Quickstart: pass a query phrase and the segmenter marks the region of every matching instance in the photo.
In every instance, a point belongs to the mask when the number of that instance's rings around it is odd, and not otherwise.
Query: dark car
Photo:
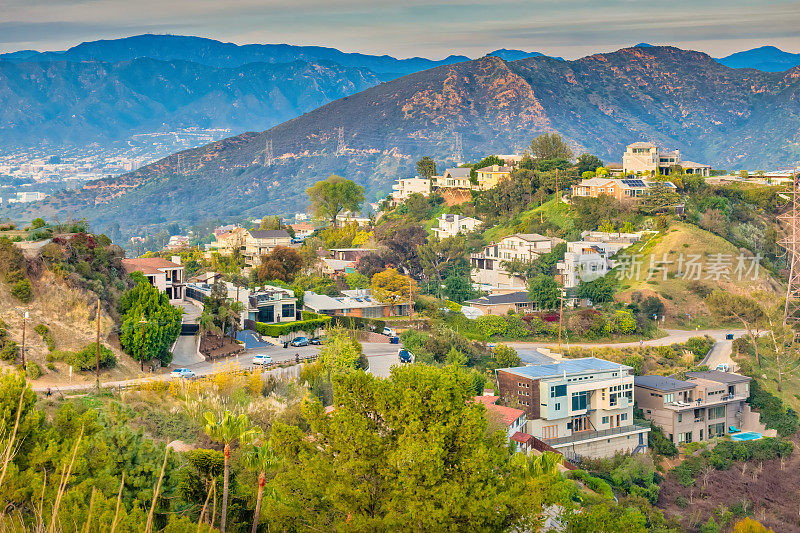
[[[322,345],[326,342],[324,337],[313,337],[309,342],[309,344],[314,345]]]
[[[309,342],[308,338],[304,337],[295,337],[290,343],[291,346],[296,347],[308,346]]]
[[[407,350],[401,348],[398,352],[398,356],[401,363],[411,363],[413,360],[413,354]]]

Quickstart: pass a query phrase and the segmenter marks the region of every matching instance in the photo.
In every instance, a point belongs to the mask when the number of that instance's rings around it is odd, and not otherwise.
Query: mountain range
[[[118,39],[86,42],[64,51],[37,52],[29,49],[0,55],[0,143],[8,147],[79,145],[89,143],[108,143],[127,139],[133,134],[175,130],[186,127],[227,128],[236,134],[252,130],[264,130],[312,110],[331,101],[399,77],[441,66],[470,61],[465,55],[452,55],[439,61],[417,57],[407,59],[345,52],[333,48],[276,44],[237,45],[199,37],[147,34]],[[717,60],[734,68],[759,67],[763,70],[785,70],[800,62],[800,54],[789,54],[772,47],[764,47]],[[542,52],[500,49],[486,55],[512,61],[543,57]],[[651,46],[641,42],[638,49]]]
[[[429,154],[441,164],[453,164],[457,137],[461,136],[465,162],[487,154],[519,151],[541,132],[560,132],[578,153],[586,150],[608,161],[619,161],[626,144],[645,139],[671,149],[679,149],[686,159],[712,164],[716,168],[772,168],[800,158],[800,66],[781,73],[731,69],[702,53],[658,46],[630,48],[570,61],[538,56],[509,62],[495,56],[441,66],[395,79],[339,99],[261,133],[247,133],[177,154],[120,177],[87,183],[82,189],[57,194],[42,203],[17,207],[10,213],[21,218],[33,215],[49,217],[87,216],[100,230],[117,223],[128,233],[147,231],[174,219],[184,224],[241,216],[296,212],[306,204],[305,187],[333,172],[353,179],[365,186],[370,200],[391,191],[391,181],[414,173],[414,160]],[[265,145],[272,144],[274,160],[268,160]]]

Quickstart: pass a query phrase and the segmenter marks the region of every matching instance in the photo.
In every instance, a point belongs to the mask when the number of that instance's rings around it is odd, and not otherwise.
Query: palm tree
[[[238,323],[241,317],[241,313],[245,310],[244,304],[239,301],[235,301],[230,304],[229,308],[232,321],[232,328],[233,338],[235,341],[238,337],[237,330],[238,332]]]
[[[220,532],[225,533],[227,512],[229,480],[230,447],[232,442],[238,440],[240,444],[248,444],[257,438],[260,432],[257,428],[251,427],[247,416],[241,413],[237,418],[226,409],[221,418],[217,418],[213,412],[209,411],[204,413],[203,422],[203,429],[212,440],[224,443],[224,462],[222,506],[222,514],[220,524]]]
[[[252,533],[256,533],[260,515],[261,506],[267,471],[272,469],[278,464],[278,460],[268,440],[259,445],[252,445],[245,454],[244,458],[246,466],[252,470],[259,472],[258,483],[258,489],[254,520],[252,528]]]
[[[199,326],[199,331],[201,338],[205,335],[212,334],[220,334],[221,332],[220,328],[216,325],[215,316],[209,311],[205,309],[196,320]]]

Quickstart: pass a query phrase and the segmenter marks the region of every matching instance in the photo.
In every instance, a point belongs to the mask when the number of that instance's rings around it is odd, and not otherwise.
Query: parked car
[[[291,346],[295,347],[308,346],[309,344],[309,339],[305,337],[295,337],[290,343]]]
[[[730,368],[730,366],[726,363],[719,363],[715,368],[715,370],[723,372],[729,372]]]
[[[323,345],[325,342],[325,337],[315,337],[311,339],[310,338],[309,344],[314,345]]]
[[[409,363],[413,362],[413,355],[410,351],[403,349],[399,349],[398,352],[398,357],[400,362],[403,363]]]
[[[183,378],[188,379],[196,377],[196,374],[191,370],[187,368],[176,368],[171,373],[172,378]]]
[[[255,354],[252,359],[252,364],[257,365],[267,365],[273,363],[272,359],[269,355],[263,354]]]
[[[392,337],[396,336],[396,332],[392,328],[386,327],[383,328],[382,334],[387,336]]]

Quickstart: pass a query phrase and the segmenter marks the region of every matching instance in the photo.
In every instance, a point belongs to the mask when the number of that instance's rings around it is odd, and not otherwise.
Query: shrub
[[[54,363],[52,362],[48,362],[46,365],[47,368],[52,371],[55,371],[56,368]]]
[[[95,343],[90,343],[78,352],[73,352],[61,350],[55,350],[50,354],[53,360],[60,360],[71,366],[77,370],[92,370],[96,368],[97,346]],[[100,366],[103,368],[108,368],[116,366],[117,360],[113,352],[108,348],[101,344],[100,349]]]
[[[572,471],[572,476],[580,480],[590,489],[596,492],[605,498],[609,499],[613,499],[614,495],[611,487],[607,482],[600,478],[591,475],[585,471],[580,469]]]
[[[357,317],[342,316],[326,317],[327,316],[311,313],[307,315],[305,311],[303,314],[303,320],[312,319],[317,319],[330,320],[332,326],[337,326],[355,330],[364,330],[382,332],[386,326],[386,322],[382,320]]]
[[[256,330],[261,335],[273,337],[279,337],[294,332],[302,331],[308,334],[312,334],[318,329],[325,326],[330,323],[330,317],[319,318],[286,323],[282,324],[269,324],[258,322],[256,324]]]
[[[11,294],[16,298],[22,302],[27,303],[31,301],[33,296],[32,286],[29,280],[25,279],[17,282],[12,286],[11,290]]]
[[[768,428],[776,429],[779,436],[784,437],[792,435],[796,433],[798,429],[798,415],[793,409],[785,407],[781,400],[776,396],[761,388],[757,380],[753,379],[750,385],[750,396],[748,401],[752,407],[760,413],[760,420]]]
[[[18,344],[15,341],[7,340],[4,344],[0,351],[0,359],[9,362],[14,362],[18,356],[19,350]]]
[[[30,361],[26,362],[25,369],[27,378],[33,380],[38,379],[43,373],[41,368],[36,362]]]
[[[43,324],[38,324],[34,329],[43,339],[47,345],[49,351],[52,352],[55,348],[55,339],[47,326]]]
[[[678,507],[682,509],[688,508],[689,502],[686,498],[682,496],[678,496],[675,502]]]

